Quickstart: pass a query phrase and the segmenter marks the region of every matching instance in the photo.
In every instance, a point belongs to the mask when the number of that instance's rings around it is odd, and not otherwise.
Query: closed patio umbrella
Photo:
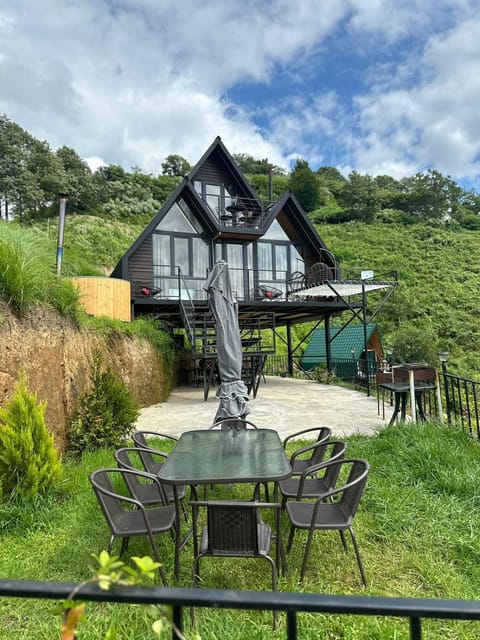
[[[245,417],[250,411],[248,404],[248,391],[245,383],[241,380],[242,362],[242,349],[238,318],[238,304],[233,295],[228,264],[223,261],[217,261],[214,266],[203,286],[208,295],[209,306],[216,323],[216,343],[220,384],[216,394],[219,399],[219,405],[214,422],[227,418],[236,418]]]

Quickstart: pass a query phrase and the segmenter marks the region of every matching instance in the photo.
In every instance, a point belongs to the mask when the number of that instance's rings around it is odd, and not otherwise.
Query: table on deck
[[[213,429],[188,431],[183,433],[159,473],[159,479],[164,483],[173,485],[176,496],[176,486],[189,484],[196,495],[196,485],[275,482],[274,499],[276,503],[278,495],[277,481],[291,476],[291,467],[277,432],[270,429],[255,429],[229,430]],[[278,567],[281,541],[277,540],[277,565]],[[198,542],[194,536],[194,555],[198,552],[197,546]],[[178,501],[176,497],[177,518],[180,513]],[[178,578],[179,566],[175,566],[175,573]],[[178,534],[176,544],[180,547],[180,538]],[[195,531],[196,509],[193,514]],[[280,519],[280,513],[278,509],[276,518]]]

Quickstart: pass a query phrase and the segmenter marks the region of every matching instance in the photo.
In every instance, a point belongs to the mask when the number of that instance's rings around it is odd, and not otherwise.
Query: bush
[[[139,414],[138,408],[126,386],[116,373],[109,367],[102,371],[102,360],[100,354],[95,354],[91,369],[92,389],[84,394],[80,399],[69,423],[68,430],[68,450],[74,455],[80,455],[86,450],[95,450],[103,447],[112,448],[120,446],[124,443],[133,430],[135,422]]]
[[[24,374],[21,375],[12,398],[5,408],[0,409],[0,495],[5,499],[15,494],[21,498],[30,500],[42,491],[54,486],[60,478],[62,471],[61,463],[54,447],[53,438],[48,432],[45,422],[45,413],[46,403],[37,402],[36,395],[29,392],[26,383]]]
[[[330,372],[327,367],[326,363],[318,363],[314,368],[311,373],[314,380],[320,383],[325,384],[335,384],[336,380],[336,374],[335,370]]]

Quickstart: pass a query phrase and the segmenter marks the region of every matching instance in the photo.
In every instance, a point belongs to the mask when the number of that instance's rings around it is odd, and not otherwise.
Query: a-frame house
[[[194,357],[215,360],[213,329],[209,321],[206,293],[201,287],[216,260],[222,259],[229,263],[233,289],[238,301],[240,323],[247,351],[263,353],[259,330],[286,326],[289,355],[293,353],[290,328],[292,324],[324,320],[328,337],[330,318],[350,308],[351,304],[335,291],[328,289],[314,295],[298,295],[298,290],[328,282],[341,282],[341,276],[335,257],[327,248],[310,222],[293,193],[287,192],[275,202],[263,202],[255,192],[218,136],[194,168],[183,180],[115,267],[112,276],[130,281],[132,296],[132,315],[153,314],[165,321],[172,330],[185,329]]]

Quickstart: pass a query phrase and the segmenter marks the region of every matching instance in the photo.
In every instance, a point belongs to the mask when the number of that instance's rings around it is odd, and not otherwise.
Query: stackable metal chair
[[[340,469],[340,465],[330,465],[327,463],[337,460],[344,459],[347,446],[346,442],[329,440],[328,442],[316,445],[322,447],[324,456],[323,460],[319,463],[306,468],[300,476],[292,477],[282,480],[278,483],[280,491],[282,494],[282,509],[284,509],[288,499],[293,499],[297,500],[317,498],[330,492],[336,485]]]
[[[127,469],[108,468],[94,471],[90,476],[90,481],[100,506],[111,531],[111,535],[107,551],[111,552],[114,540],[118,537],[122,538],[121,554],[127,549],[129,537],[137,536],[148,537],[156,561],[161,563],[160,553],[155,541],[155,535],[166,532],[171,532],[172,536],[178,535],[175,507],[167,505],[148,508],[139,500],[130,495],[129,485],[126,480],[127,476],[136,477],[137,481],[141,479],[146,483],[156,484],[159,496],[163,495],[159,481],[148,474]],[[162,565],[159,570],[163,583],[167,584],[165,572]]]
[[[256,429],[258,428],[254,423],[248,420],[241,418],[231,417],[233,418],[225,418],[213,424],[209,429],[214,429],[219,428],[223,430],[239,430],[251,428]]]
[[[347,529],[350,533],[363,585],[368,586],[358,546],[353,529],[353,520],[359,505],[366,483],[370,467],[366,461],[359,459],[344,459],[326,463],[325,468],[329,466],[339,466],[338,474],[344,469],[349,469],[348,477],[344,485],[335,488],[320,496],[315,502],[297,501],[289,501],[286,505],[286,511],[291,524],[289,537],[287,545],[287,552],[290,550],[296,529],[303,529],[309,531],[301,570],[301,581],[303,581],[307,566],[314,532],[320,530],[337,530],[342,533]],[[342,542],[346,551],[345,537],[341,535]]]
[[[174,491],[172,485],[165,484],[158,481],[158,483],[146,483],[136,476],[128,475],[124,479],[133,497],[137,499],[145,505],[157,504],[160,502],[169,503],[173,503],[175,499]],[[143,457],[147,457],[152,459],[155,465],[161,467],[163,461],[167,459],[168,455],[160,452],[140,448],[129,447],[119,449],[113,454],[119,468],[127,469],[138,471],[143,467]],[[181,503],[185,519],[187,519],[187,515],[183,501],[186,493],[185,486],[177,486],[177,496]],[[156,478],[156,474],[148,474],[152,476]]]
[[[137,447],[142,450],[140,456],[145,469],[149,473],[157,475],[164,461],[154,457],[151,453],[152,452],[166,456],[167,454],[151,444],[151,440],[154,439],[164,438],[175,442],[179,439],[174,436],[158,432],[141,430],[133,433],[132,438],[136,446]]]
[[[324,450],[317,445],[326,443],[329,439],[332,432],[329,427],[314,427],[297,432],[286,437],[283,441],[283,445],[285,449],[289,441],[294,438],[317,432],[317,435],[314,444],[309,445],[296,450],[290,457],[290,463],[292,467],[292,475],[300,475],[306,468],[322,462]]]
[[[193,585],[197,586],[200,575],[200,559],[207,557],[218,557],[264,559],[271,565],[272,590],[276,592],[278,570],[276,564],[270,553],[272,539],[279,540],[278,531],[274,533],[269,525],[263,522],[260,516],[260,511],[266,509],[280,509],[280,503],[220,501],[191,501],[192,509],[205,508],[207,513],[207,523],[203,528],[201,536],[200,550],[193,563]],[[276,625],[276,616],[274,612],[274,628]],[[273,521],[278,522],[276,515]]]

